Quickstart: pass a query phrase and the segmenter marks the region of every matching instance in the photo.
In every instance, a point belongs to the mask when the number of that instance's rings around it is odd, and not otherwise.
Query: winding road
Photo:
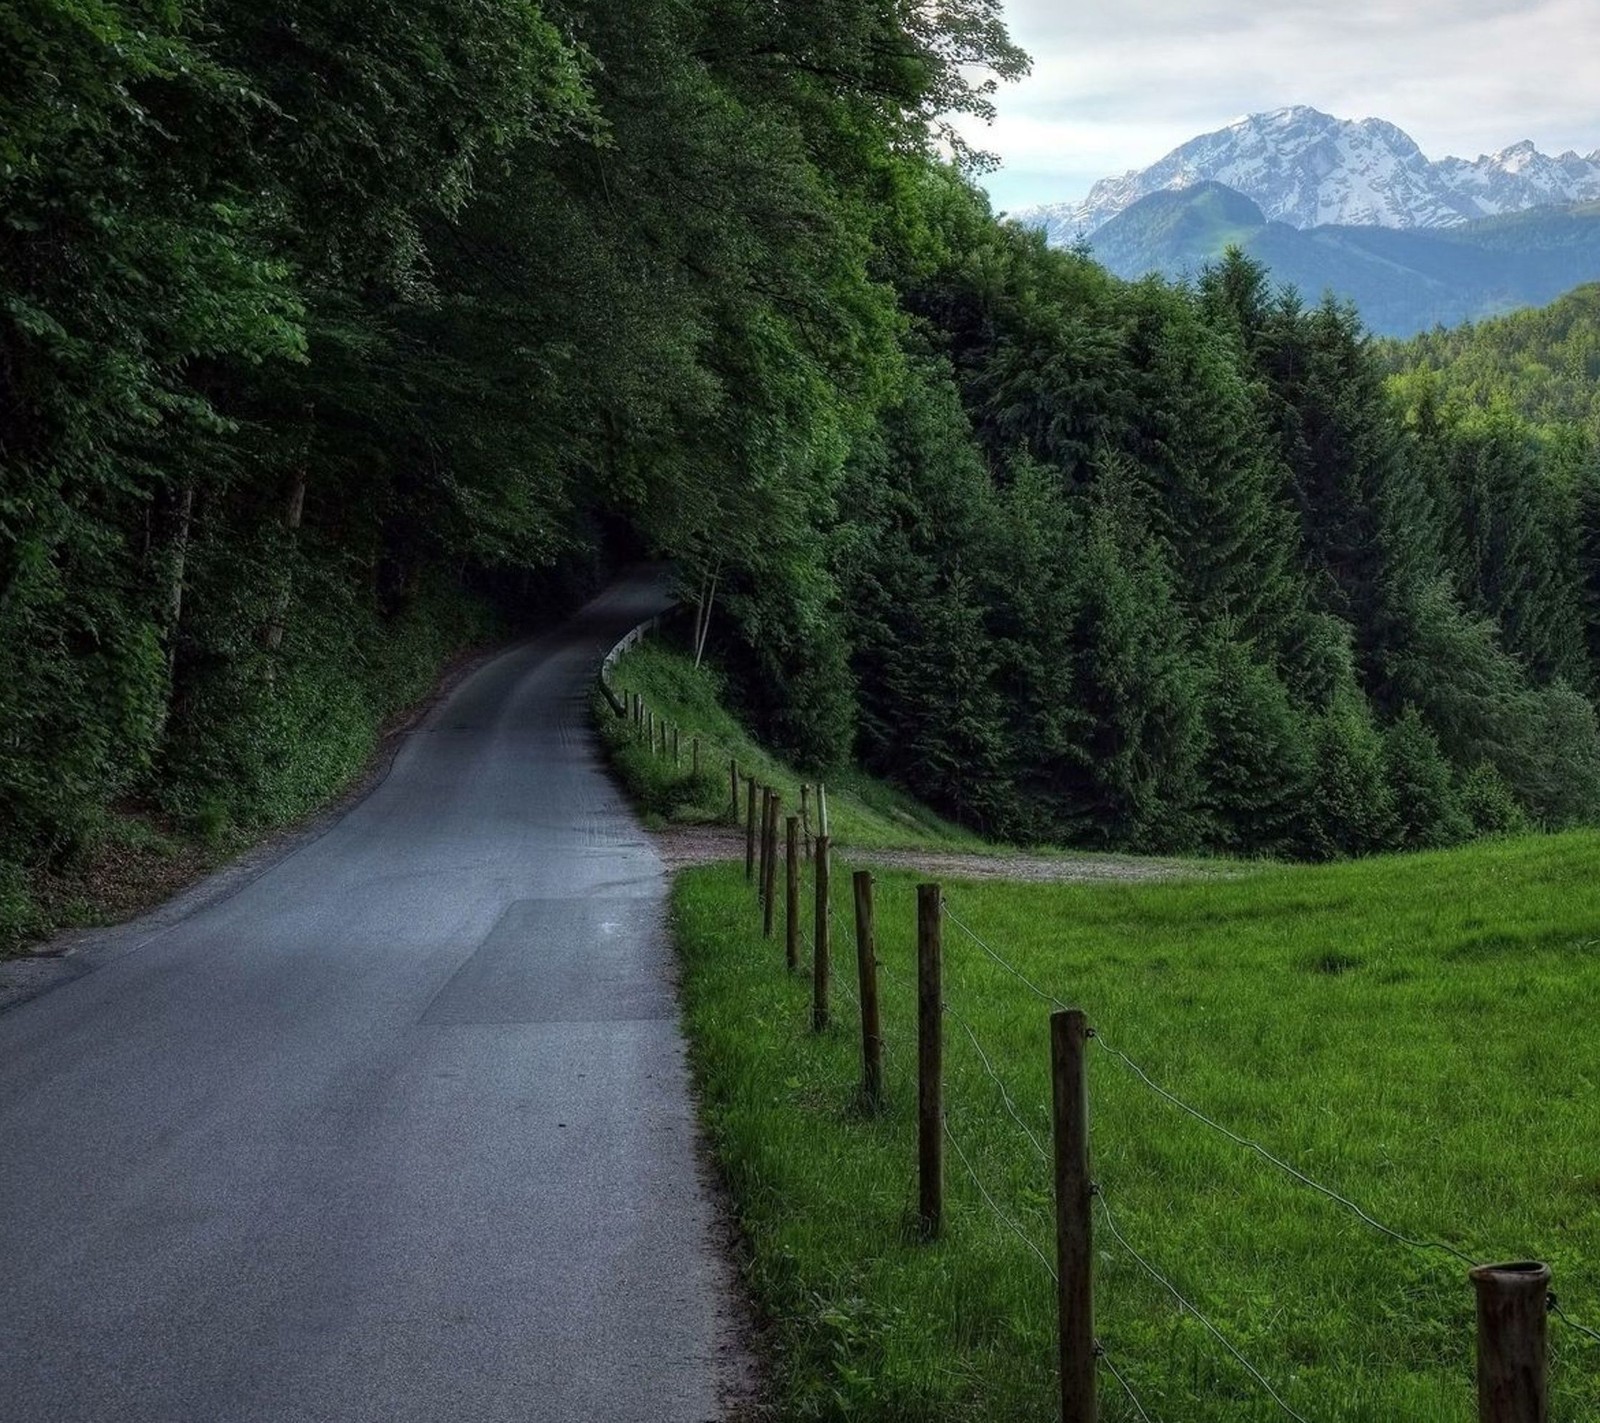
[[[499,656],[460,684],[404,741],[385,779],[345,815],[249,880],[181,915],[135,922],[73,958],[73,979],[0,1015],[0,1418],[7,1423],[239,1423],[243,1420],[680,1423],[717,1419],[747,1373],[713,1205],[701,1175],[665,926],[667,881],[660,860],[602,768],[587,724],[590,680],[607,646],[665,603],[658,585],[643,575],[617,584],[555,633]]]

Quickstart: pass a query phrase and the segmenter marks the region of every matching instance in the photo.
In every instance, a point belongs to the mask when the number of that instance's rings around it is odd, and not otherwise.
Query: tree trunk
[[[179,504],[177,524],[174,534],[168,598],[168,622],[167,629],[169,666],[173,655],[182,613],[185,585],[187,554],[190,538],[195,491],[192,481],[184,487]]]
[[[720,556],[701,595],[696,624],[694,666],[698,669],[701,664],[709,631],[709,625],[721,564]]]
[[[285,514],[284,527],[292,533],[301,528],[307,480],[307,471],[302,465],[295,473]],[[290,597],[289,579],[286,572],[281,591],[278,596],[273,618],[267,629],[266,644],[269,649],[276,650],[281,646],[285,631],[285,625]]]

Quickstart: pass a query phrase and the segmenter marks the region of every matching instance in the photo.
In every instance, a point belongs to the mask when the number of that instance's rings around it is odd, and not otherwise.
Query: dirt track
[[[982,853],[927,850],[868,850],[840,847],[852,863],[928,872],[952,879],[988,879],[1043,883],[1144,882],[1190,877],[1213,872],[1190,862],[1108,854],[1058,854]],[[670,870],[742,859],[745,852],[745,834],[734,827],[678,827],[652,832],[656,850]]]

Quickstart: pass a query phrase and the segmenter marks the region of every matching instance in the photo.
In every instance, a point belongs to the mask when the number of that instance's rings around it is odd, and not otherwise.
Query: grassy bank
[[[801,776],[758,744],[726,707],[718,674],[710,667],[695,668],[690,658],[665,643],[645,643],[618,659],[612,685],[625,697],[639,692],[657,716],[680,729],[680,761],[655,753],[637,739],[629,722],[601,712],[599,722],[613,762],[644,814],[659,824],[710,825],[731,822],[730,758],[738,763],[741,774],[780,791],[787,813],[799,813]],[[943,820],[911,798],[857,771],[843,771],[827,777],[831,833],[836,843],[875,848],[901,846],[983,850],[985,842]],[[691,776],[692,741],[700,738],[702,769],[700,777]],[[814,799],[810,825],[817,827]]]
[[[1231,880],[1090,888],[992,883],[946,886],[951,910],[1039,986],[1088,1010],[1104,1042],[1129,1054],[1159,1083],[1359,1202],[1386,1224],[1487,1259],[1548,1259],[1569,1314],[1600,1327],[1600,1037],[1592,1030],[1600,976],[1600,836],[1588,833],[1482,844],[1449,853],[1263,872]],[[857,1111],[855,1008],[841,996],[835,1027],[819,1037],[807,1031],[808,981],[784,973],[780,946],[765,943],[739,866],[683,874],[675,897],[686,1010],[706,1119],[750,1245],[749,1279],[772,1324],[776,1386],[784,1418],[1035,1420],[1053,1416],[1053,1290],[1040,1260],[989,1208],[952,1152],[946,1237],[932,1246],[915,1242],[913,876],[881,875],[878,888],[890,1103],[877,1119]],[[1297,1411],[1317,1423],[1463,1423],[1472,1416],[1472,1295],[1458,1260],[1399,1245],[1174,1108],[1098,1048],[1090,1060],[1096,1173],[1120,1231],[1215,1323]],[[998,1207],[1048,1255],[1052,1241],[1049,1175],[966,1035],[971,1026],[1029,1131],[1048,1145],[1047,1005],[946,922],[948,1127]],[[1098,1328],[1106,1349],[1154,1419],[1177,1423],[1237,1423],[1285,1416],[1204,1329],[1141,1271],[1096,1215]],[[1553,1321],[1555,1420],[1600,1417],[1600,1347]],[[835,863],[838,963],[850,967],[847,855]],[[1114,1422],[1140,1416],[1103,1372],[1103,1415]]]

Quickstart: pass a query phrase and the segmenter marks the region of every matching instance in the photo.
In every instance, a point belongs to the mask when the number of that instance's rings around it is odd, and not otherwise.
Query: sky
[[[1224,126],[1250,113],[1304,103],[1346,119],[1382,117],[1410,133],[1429,157],[1475,157],[1530,138],[1545,152],[1600,150],[1600,0],[1101,0],[1007,0],[1006,14],[1012,37],[1033,55],[1033,74],[1000,90],[996,123],[967,130],[978,146],[1000,155],[1003,167],[982,179],[998,209],[1081,198],[1096,179],[1149,165],[1186,140]]]

